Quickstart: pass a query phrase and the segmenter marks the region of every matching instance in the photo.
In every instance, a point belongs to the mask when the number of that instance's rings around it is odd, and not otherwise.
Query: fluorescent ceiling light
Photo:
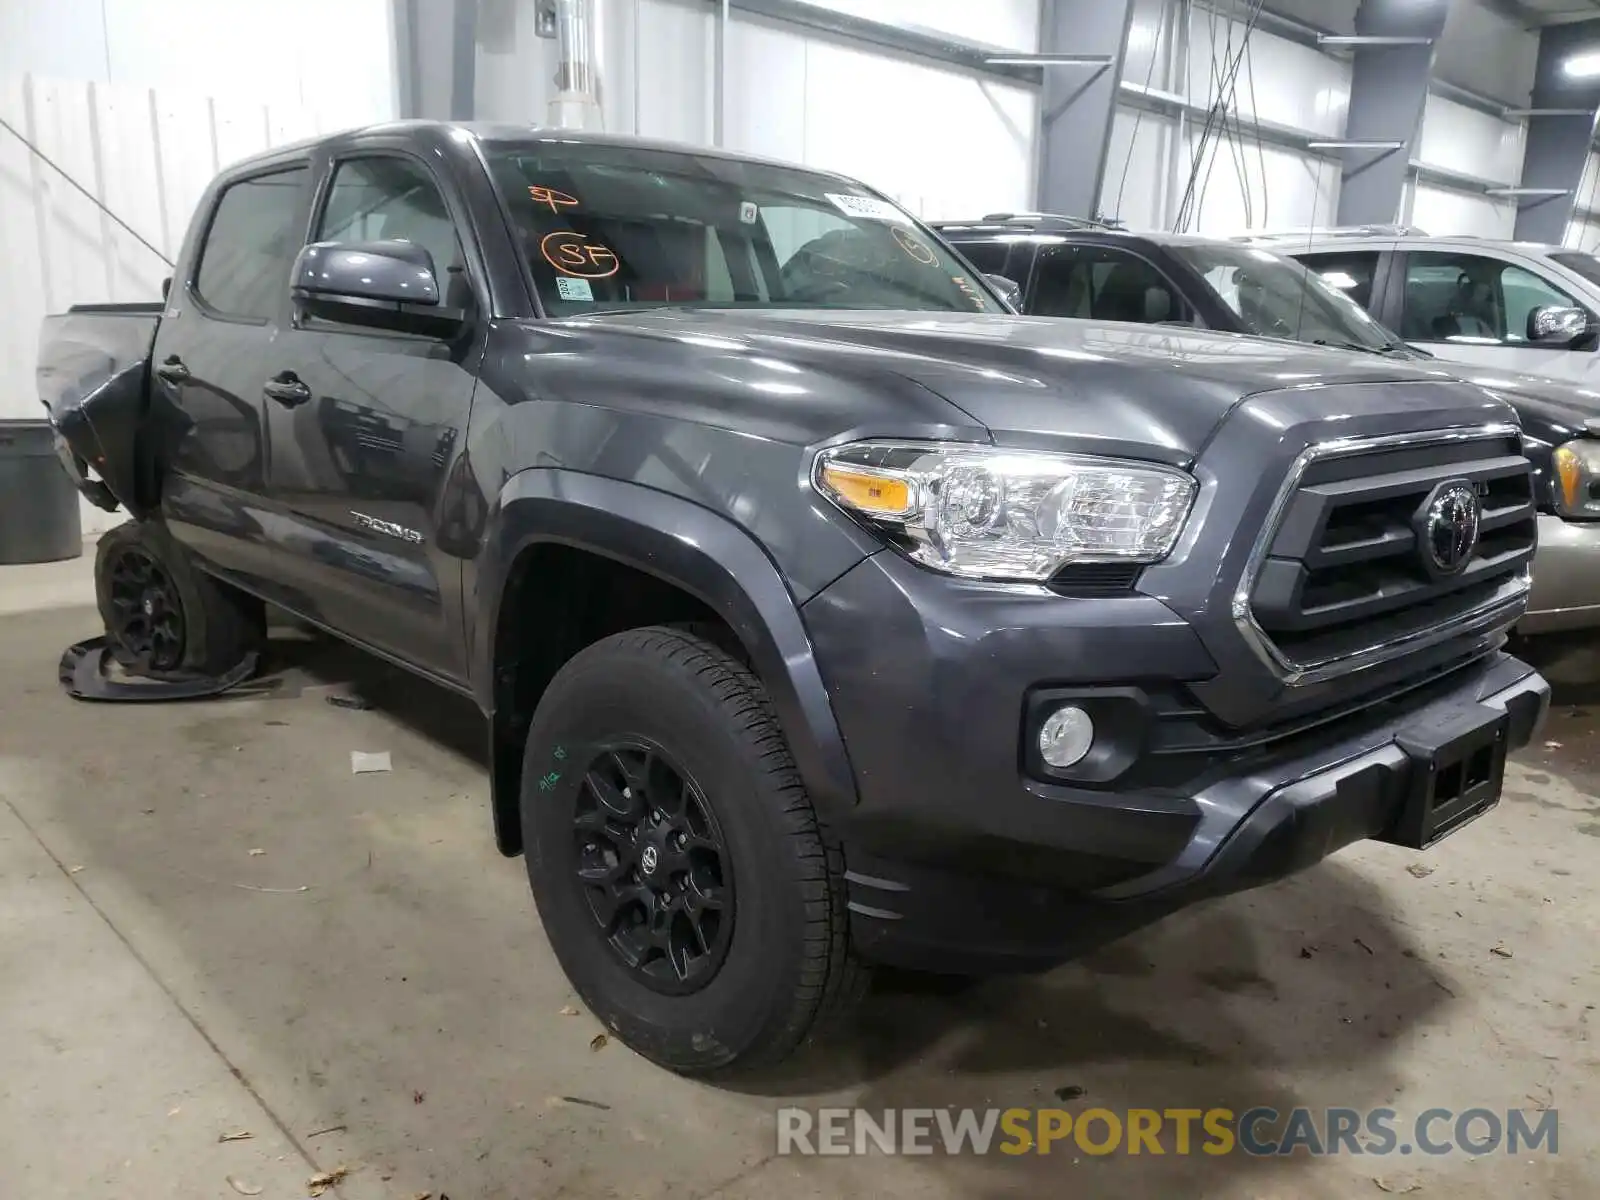
[[[1563,64],[1563,73],[1570,78],[1580,79],[1593,78],[1600,75],[1600,51],[1570,56]]]

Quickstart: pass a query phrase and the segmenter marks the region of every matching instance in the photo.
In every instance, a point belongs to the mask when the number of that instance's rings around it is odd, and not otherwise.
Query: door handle
[[[312,394],[310,388],[291,372],[286,371],[268,381],[263,388],[263,396],[290,408],[303,404],[310,400]]]
[[[156,368],[156,374],[162,379],[171,383],[180,384],[189,381],[192,374],[190,369],[174,354]]]

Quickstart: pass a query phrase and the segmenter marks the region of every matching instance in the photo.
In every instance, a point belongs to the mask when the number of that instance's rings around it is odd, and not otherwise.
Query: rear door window
[[[1192,322],[1192,313],[1180,294],[1157,268],[1141,257],[1111,246],[1056,247],[1039,261],[1031,312],[1040,315],[1141,323]]]
[[[228,186],[220,195],[207,232],[194,285],[195,295],[212,315],[233,319],[264,322],[273,318],[287,289],[293,260],[303,244],[305,192],[310,170],[302,166],[243,179]]]
[[[1292,256],[1317,274],[1325,283],[1343,293],[1365,310],[1371,311],[1372,306],[1374,281],[1377,273],[1379,258],[1379,251],[1349,251],[1345,252],[1311,253]]]
[[[975,267],[980,271],[988,274],[1007,275],[1006,269],[1012,244],[985,240],[954,241],[953,243],[961,254]]]

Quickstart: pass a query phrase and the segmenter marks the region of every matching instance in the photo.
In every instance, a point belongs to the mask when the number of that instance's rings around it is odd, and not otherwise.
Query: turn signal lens
[[[1560,486],[1562,499],[1566,508],[1571,511],[1579,506],[1579,491],[1583,474],[1583,468],[1579,455],[1572,447],[1564,445],[1554,450],[1553,459],[1556,475]]]
[[[865,515],[889,518],[902,516],[912,511],[911,488],[908,481],[857,467],[846,467],[836,463],[826,463],[820,471],[822,481],[837,497]]]

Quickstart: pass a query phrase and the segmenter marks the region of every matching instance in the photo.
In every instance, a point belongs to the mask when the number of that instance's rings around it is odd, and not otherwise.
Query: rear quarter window
[[[952,245],[978,270],[987,274],[1005,275],[1011,244],[984,240],[974,240],[970,241],[952,240]]]

